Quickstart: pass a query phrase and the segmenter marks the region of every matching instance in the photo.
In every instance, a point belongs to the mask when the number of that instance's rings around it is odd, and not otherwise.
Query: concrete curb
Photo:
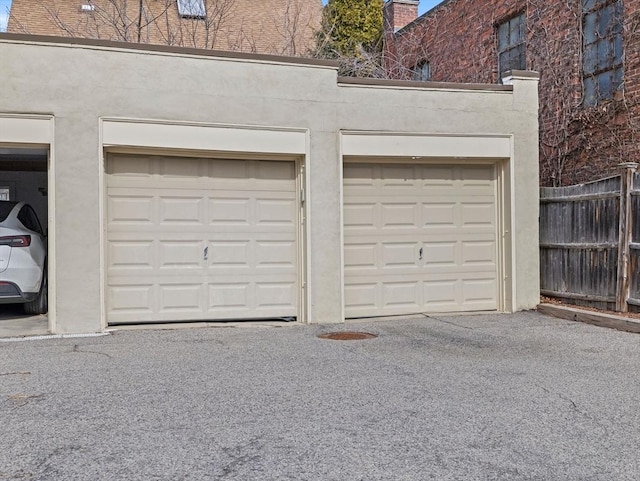
[[[633,333],[640,333],[640,321],[633,319],[621,316],[585,310],[574,307],[563,306],[552,304],[541,304],[537,306],[538,312],[555,317],[594,325]]]

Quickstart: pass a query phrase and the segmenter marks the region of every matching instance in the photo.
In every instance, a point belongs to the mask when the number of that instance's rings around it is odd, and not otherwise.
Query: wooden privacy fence
[[[636,172],[638,164],[621,164],[621,174],[616,176],[585,184],[554,188],[541,188],[540,230],[541,294],[562,299],[569,303],[625,312],[640,312],[640,172]]]

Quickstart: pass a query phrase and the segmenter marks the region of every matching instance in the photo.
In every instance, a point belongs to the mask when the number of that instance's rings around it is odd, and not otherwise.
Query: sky
[[[6,27],[8,15],[8,11],[10,7],[11,0],[0,0],[0,32],[6,30]],[[442,2],[444,0],[421,0],[419,7],[419,13],[420,15],[436,5]],[[323,4],[326,4],[327,0],[323,0]]]
[[[0,32],[6,31],[6,27],[8,16],[8,12],[11,2],[11,0],[0,0]]]

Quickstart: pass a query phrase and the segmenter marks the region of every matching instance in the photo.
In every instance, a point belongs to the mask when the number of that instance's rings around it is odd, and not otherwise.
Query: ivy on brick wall
[[[542,185],[565,185],[593,180],[615,172],[618,163],[631,161],[640,162],[640,0],[616,0],[589,1],[589,11],[601,2],[605,7],[621,1],[624,8],[607,9],[623,17],[619,21],[622,31],[622,77],[613,79],[617,84],[606,92],[585,88],[585,80],[602,74],[607,67],[603,64],[585,74],[584,57],[588,42],[584,41],[584,0],[451,0],[394,36],[387,33],[384,54],[387,71],[392,78],[411,79],[411,68],[425,61],[429,62],[432,81],[491,83],[499,82],[497,26],[521,13],[526,14],[526,68],[540,72],[539,108],[540,134],[540,173]],[[599,22],[604,26],[617,24],[611,18]],[[585,92],[595,92],[589,100],[585,102]]]

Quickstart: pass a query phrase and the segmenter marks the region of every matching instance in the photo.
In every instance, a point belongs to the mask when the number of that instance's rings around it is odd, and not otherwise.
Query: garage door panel
[[[107,301],[109,322],[129,322],[276,317],[297,316],[298,292],[297,192],[295,163],[287,162],[192,159],[154,157],[144,158],[114,156],[109,159],[107,171],[118,174],[107,174]],[[134,165],[134,173],[127,175],[129,161]]]
[[[257,179],[266,180],[270,182],[277,181],[290,181],[295,180],[296,176],[295,165],[293,162],[272,162],[268,164],[264,162],[256,162],[256,175]]]
[[[214,200],[209,198],[209,214],[208,223],[212,225],[249,225],[249,216],[251,205],[249,199],[237,198],[219,197]]]
[[[268,199],[262,198],[256,200],[256,222],[258,225],[263,224],[277,224],[290,226],[294,223],[296,207],[295,199],[292,198],[288,199]]]
[[[207,176],[216,179],[239,179],[243,180],[250,177],[250,172],[253,165],[249,162],[238,163],[236,160],[229,160],[221,159],[213,163],[208,163]]]
[[[466,279],[462,281],[462,294],[464,302],[478,302],[495,303],[496,299],[495,293],[496,289],[496,278],[479,278],[477,279]]]
[[[375,228],[376,210],[377,205],[371,204],[362,204],[352,203],[354,204],[345,205],[344,212],[344,218],[345,228],[351,229],[364,228]]]
[[[426,190],[433,192],[437,191],[439,189],[446,191],[450,189],[455,183],[457,170],[455,166],[436,166],[426,165],[421,167],[419,175],[421,180],[421,185],[427,188]]]
[[[496,291],[496,283],[495,279],[469,279],[465,280],[455,279],[440,279],[427,281],[423,285],[425,301],[432,311],[451,312],[460,311],[460,302],[462,301],[468,310],[494,310],[496,302],[495,289]]]
[[[443,241],[430,242],[426,240],[423,243],[423,254],[424,264],[429,273],[435,267],[440,267],[451,266],[455,268],[458,262],[458,251],[459,245],[457,242]]]
[[[408,310],[415,313],[417,308],[419,310],[422,304],[421,299],[420,286],[420,282],[416,281],[399,281],[397,282],[386,282],[380,285],[382,300],[381,304],[383,308],[396,307],[402,310]]]
[[[419,251],[420,247],[418,243],[412,242],[390,242],[381,244],[382,257],[380,267],[384,269],[395,269],[400,268],[417,269],[416,260],[419,256]]]
[[[383,229],[417,229],[420,223],[418,210],[419,206],[414,202],[408,202],[406,203],[384,203],[380,205],[381,215],[381,225]]]
[[[380,298],[378,293],[379,289],[378,283],[366,282],[358,282],[354,280],[347,284],[344,289],[345,299],[345,305],[348,306],[352,316],[357,317],[362,312],[370,313],[375,311]],[[380,315],[378,314],[367,314],[370,315]]]
[[[146,196],[120,195],[116,192],[113,192],[113,195],[109,197],[107,208],[108,214],[108,223],[112,224],[121,223],[146,223],[151,225],[154,215],[154,200],[152,196]]]
[[[423,284],[423,293],[425,301],[425,305],[432,309],[436,306],[438,310],[454,309],[457,305],[457,301],[460,297],[460,281],[456,279],[451,280],[440,279],[436,280],[426,280]]]
[[[423,227],[428,228],[436,228],[456,226],[457,222],[457,204],[454,202],[435,202],[428,204],[421,204],[422,210]]]
[[[344,207],[345,303],[347,316],[406,314],[414,312],[442,311],[446,312],[497,308],[497,253],[495,168],[490,165],[425,165],[345,164]]]
[[[109,245],[109,250],[108,255],[110,259],[110,270],[123,269],[153,269],[153,258],[152,254],[153,244],[153,240],[142,240],[138,241],[126,240],[113,240]]]
[[[281,283],[265,282],[263,283],[256,283],[256,301],[257,307],[265,307],[272,308],[279,307],[292,308],[295,304],[296,293],[295,290],[295,285],[293,282],[287,283]]]
[[[137,156],[121,155],[117,157],[111,157],[107,166],[106,171],[110,178],[118,177],[135,178],[148,178],[154,175],[155,162],[149,157]]]
[[[250,282],[221,282],[209,284],[209,304],[208,313],[214,318],[222,317],[232,319],[268,317],[283,317],[296,315],[296,283]]]
[[[202,172],[202,166],[205,161],[203,159],[191,158],[182,158],[178,161],[174,158],[158,158],[158,164],[157,173],[162,177],[165,182],[169,183],[176,179],[189,178],[196,178],[200,176]]]
[[[247,310],[251,296],[249,291],[252,287],[249,282],[239,283],[213,283],[209,284],[209,311],[223,310],[228,311],[242,311]]]
[[[124,315],[134,313],[149,313],[153,312],[153,308],[155,293],[153,284],[146,284],[140,283],[135,285],[121,284],[115,284],[110,286],[107,293],[112,302],[112,310],[115,314]]]
[[[376,256],[377,244],[373,243],[369,243],[367,244],[352,244],[344,246],[345,254],[345,270],[362,269],[376,269]]]
[[[374,165],[366,164],[345,164],[343,172],[343,178],[345,187],[348,187],[357,192],[358,187],[365,187],[367,192],[373,185],[376,178],[375,172],[376,167]]]
[[[258,241],[256,245],[255,253],[257,266],[263,268],[273,267],[280,268],[295,269],[296,259],[296,254],[293,241]]]
[[[495,243],[490,240],[485,241],[466,241],[461,243],[462,251],[462,266],[478,266],[483,265],[488,267],[493,270],[496,262],[496,248]]]
[[[401,192],[404,190],[414,190],[416,185],[419,181],[416,172],[416,166],[404,165],[396,164],[398,165],[380,165],[378,174],[379,176],[381,186],[386,190],[391,191],[395,189]]]
[[[202,269],[201,262],[203,253],[201,241],[193,240],[184,241],[178,240],[171,241],[160,241],[159,244],[158,268],[163,269],[171,268],[174,269],[178,268],[185,269]]]
[[[197,313],[202,312],[205,302],[205,295],[203,287],[201,283],[196,283],[190,284],[182,283],[180,284],[159,284],[158,288],[159,296],[159,302],[158,311],[167,314],[172,312],[176,312],[181,315],[188,312]]]
[[[463,186],[482,186],[489,190],[493,188],[494,178],[494,174],[491,169],[487,169],[485,165],[480,165],[476,166],[472,165],[467,165],[464,169],[464,175],[460,179]]]
[[[209,248],[208,255],[210,258],[210,266],[216,268],[250,268],[250,248],[251,242],[248,240],[241,240],[239,241],[213,241],[209,242]]]
[[[495,234],[491,229],[470,227],[460,227],[456,228],[444,228],[436,230],[425,230],[423,235],[419,237],[419,240],[426,243],[444,243],[451,242],[455,243],[470,242],[495,242]]]
[[[195,224],[203,224],[204,201],[201,197],[179,196],[174,196],[170,197],[162,196],[158,199],[160,212],[160,223],[164,224],[171,223],[178,223],[182,225]]]
[[[461,224],[464,226],[488,226],[492,229],[495,225],[495,204],[487,202],[463,202],[460,207],[461,211]]]
[[[201,181],[203,186],[208,187],[209,185],[223,195],[243,195],[240,193],[251,193],[251,195],[257,194],[258,196],[281,195],[285,192],[289,191],[295,194],[295,191],[291,191],[290,185],[294,179],[261,179],[261,180],[253,178],[249,179],[225,179],[224,181],[217,179],[208,183],[205,176]]]

